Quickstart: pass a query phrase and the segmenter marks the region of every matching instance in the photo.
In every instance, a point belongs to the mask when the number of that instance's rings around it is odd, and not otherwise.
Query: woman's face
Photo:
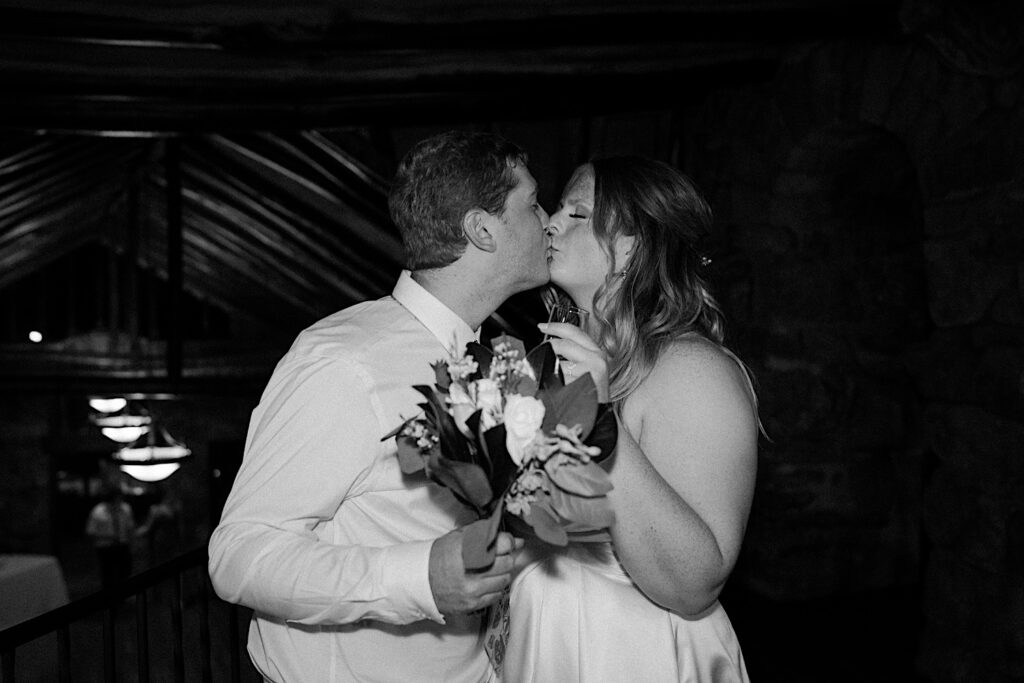
[[[552,282],[562,288],[581,307],[590,308],[594,293],[604,281],[610,267],[609,257],[601,247],[595,236],[591,219],[594,207],[594,181],[592,169],[587,165],[578,168],[564,190],[556,212],[550,216],[548,230],[551,240],[548,259]]]

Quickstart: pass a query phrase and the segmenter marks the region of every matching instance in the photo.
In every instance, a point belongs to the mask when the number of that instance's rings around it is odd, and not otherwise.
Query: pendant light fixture
[[[103,435],[112,440],[119,443],[132,443],[148,432],[152,418],[145,409],[122,398],[90,399],[90,406],[99,413],[90,415],[91,421],[100,428]]]
[[[112,457],[120,463],[120,470],[141,481],[153,482],[165,479],[178,470],[182,461],[191,456],[191,451],[182,443],[174,439],[161,424],[151,423],[147,432],[128,445],[115,452]]]
[[[107,414],[119,411],[126,407],[127,403],[127,399],[122,397],[94,397],[89,399],[89,407],[100,413]]]

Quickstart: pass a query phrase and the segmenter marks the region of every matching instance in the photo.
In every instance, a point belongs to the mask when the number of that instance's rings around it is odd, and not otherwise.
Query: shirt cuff
[[[429,582],[429,560],[433,540],[395,544],[385,549],[384,568],[384,583],[387,594],[394,596],[394,603],[407,605],[411,615],[417,619],[427,619],[442,624],[446,623],[442,614],[438,611]]]

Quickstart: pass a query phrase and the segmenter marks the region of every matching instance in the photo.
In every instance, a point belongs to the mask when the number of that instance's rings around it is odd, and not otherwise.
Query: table
[[[23,554],[0,554],[0,630],[4,629],[68,603],[69,597],[62,569],[56,557],[49,555]]]

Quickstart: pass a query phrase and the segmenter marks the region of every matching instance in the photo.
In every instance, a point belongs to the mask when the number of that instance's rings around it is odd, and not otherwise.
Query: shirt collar
[[[465,321],[418,283],[412,279],[410,271],[403,269],[392,293],[393,298],[405,308],[437,338],[439,342],[455,356],[461,356],[467,343],[471,341],[479,341],[479,330],[473,331]]]

